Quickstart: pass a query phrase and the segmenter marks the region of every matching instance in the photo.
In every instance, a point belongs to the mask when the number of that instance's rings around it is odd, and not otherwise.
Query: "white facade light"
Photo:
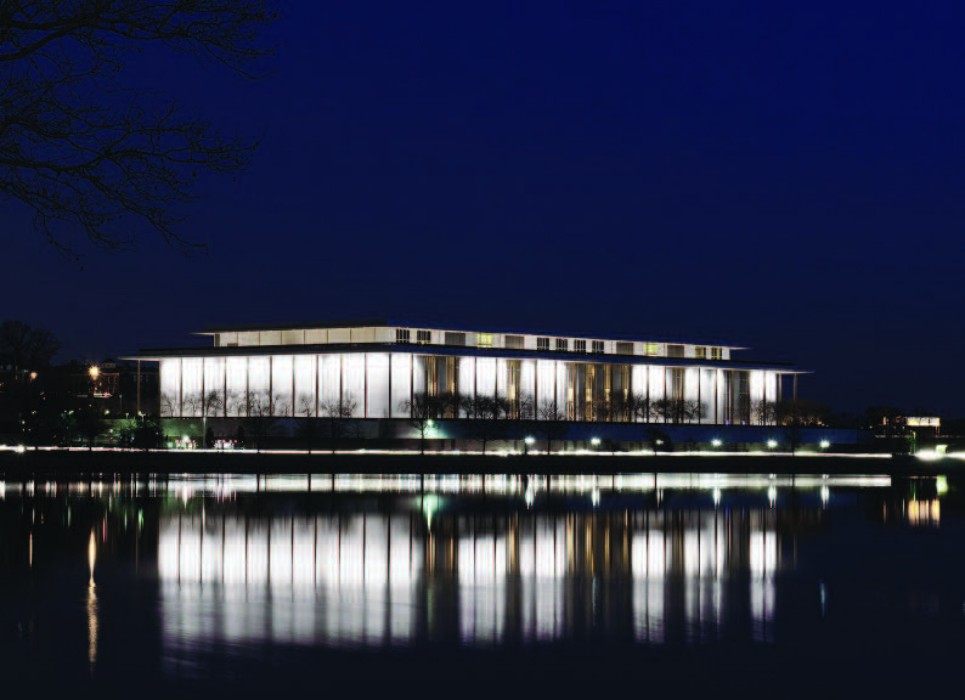
[[[767,442],[767,446],[769,449],[773,449],[777,447],[778,446],[778,442],[777,441],[773,439],[769,439]]]
[[[718,448],[722,446],[723,442],[722,444],[722,440],[714,438],[711,443],[714,448]]]
[[[828,449],[830,446],[830,441],[826,440],[821,440],[820,443],[820,448],[823,449]]]
[[[601,443],[601,439],[597,437],[593,437],[590,442],[594,447],[598,447]]]

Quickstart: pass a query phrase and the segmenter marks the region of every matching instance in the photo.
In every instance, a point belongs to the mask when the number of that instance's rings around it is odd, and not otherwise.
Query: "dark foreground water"
[[[645,474],[619,477],[200,477],[47,482],[5,482],[0,485],[0,688],[70,697],[303,696],[631,695],[893,697],[965,689],[965,512],[956,478],[691,476]]]

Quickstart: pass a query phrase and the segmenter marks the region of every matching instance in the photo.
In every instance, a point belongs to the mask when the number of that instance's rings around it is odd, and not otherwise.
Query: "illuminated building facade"
[[[297,418],[330,415],[336,405],[340,416],[367,419],[409,419],[420,397],[450,397],[438,417],[453,419],[478,417],[471,402],[484,397],[498,399],[499,410],[487,418],[627,423],[692,423],[713,425],[770,424],[774,419],[765,407],[782,399],[789,379],[795,393],[797,370],[782,364],[751,364],[732,359],[736,346],[555,335],[454,330],[375,321],[348,324],[226,327],[213,327],[201,333],[212,338],[212,346],[145,351],[137,358],[160,363],[160,414],[166,417],[209,417],[238,418],[252,415]]]

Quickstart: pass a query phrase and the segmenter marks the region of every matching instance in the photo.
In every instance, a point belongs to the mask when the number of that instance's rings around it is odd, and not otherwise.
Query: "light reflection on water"
[[[894,522],[937,529],[943,509],[934,486],[899,490],[889,477],[643,474],[616,476],[215,476],[52,482],[0,482],[4,513],[23,512],[31,571],[44,572],[56,555],[43,528],[85,528],[89,571],[86,594],[88,659],[92,672],[106,654],[101,612],[112,603],[111,579],[121,567],[124,585],[153,587],[162,666],[180,676],[199,654],[254,654],[266,646],[290,645],[356,649],[386,649],[434,644],[474,648],[613,640],[648,646],[712,644],[730,640],[778,644],[781,616],[788,614],[786,581],[799,576],[798,543],[827,531],[836,507],[851,517],[861,511],[881,524]],[[825,617],[833,587],[814,580],[814,615]],[[871,498],[872,507],[859,511],[857,497]]]

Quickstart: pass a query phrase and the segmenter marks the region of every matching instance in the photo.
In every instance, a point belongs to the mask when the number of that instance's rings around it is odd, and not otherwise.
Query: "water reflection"
[[[849,582],[863,573],[847,564],[857,540],[835,537],[864,517],[882,532],[897,526],[921,540],[954,527],[962,506],[954,485],[926,479],[895,484],[887,477],[812,477],[640,474],[620,476],[352,476],[117,478],[73,482],[3,481],[1,558],[12,578],[19,566],[31,580],[42,581],[59,559],[71,562],[69,600],[86,601],[86,666],[99,673],[111,663],[113,631],[126,626],[111,622],[121,590],[136,589],[140,614],[163,667],[175,675],[192,674],[204,655],[258,655],[273,645],[376,649],[432,645],[484,648],[612,640],[636,647],[751,642],[771,645],[845,607]],[[833,567],[811,548],[802,565],[797,553],[810,542],[839,552]],[[71,628],[80,634],[84,622],[79,604]],[[85,661],[78,637],[76,662]],[[862,555],[876,541],[866,538]]]
[[[803,523],[787,520],[779,531],[777,513],[766,509],[670,512],[655,510],[547,515],[524,512],[499,515],[436,514],[431,530],[420,512],[400,514],[361,513],[312,516],[246,516],[224,509],[218,514],[181,512],[164,516],[159,530],[158,570],[161,581],[162,625],[166,642],[183,647],[257,640],[375,646],[456,635],[465,644],[490,644],[509,640],[550,641],[594,630],[601,622],[609,634],[657,644],[664,642],[670,626],[680,623],[686,641],[712,641],[724,632],[726,596],[751,617],[755,639],[770,640],[775,598],[774,577],[781,570],[781,540]],[[820,521],[819,510],[803,520]]]
[[[88,624],[88,660],[92,674],[97,660],[98,628],[98,602],[95,588],[94,571],[96,556],[96,545],[95,532],[91,530],[88,546],[88,553],[89,577],[86,608]]]

